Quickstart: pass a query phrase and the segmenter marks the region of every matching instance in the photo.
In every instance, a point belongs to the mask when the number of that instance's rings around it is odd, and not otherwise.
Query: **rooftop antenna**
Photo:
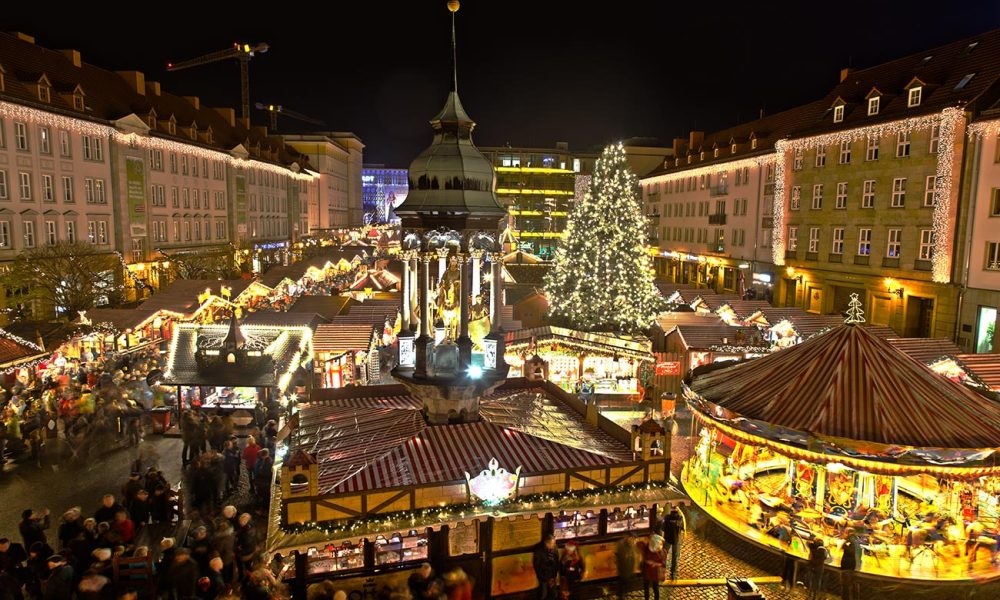
[[[455,16],[460,7],[460,3],[459,0],[448,0],[447,5],[448,9],[451,13],[452,19],[451,40],[452,44],[453,62],[453,90],[457,95],[457,48],[456,39]]]

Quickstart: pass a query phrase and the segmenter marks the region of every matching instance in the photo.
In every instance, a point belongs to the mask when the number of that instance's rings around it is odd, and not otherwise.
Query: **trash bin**
[[[169,407],[159,407],[151,409],[150,413],[153,429],[153,433],[164,434],[170,428],[172,409]]]
[[[763,600],[764,598],[756,584],[751,580],[740,578],[729,578],[726,580],[727,592],[727,600]]]

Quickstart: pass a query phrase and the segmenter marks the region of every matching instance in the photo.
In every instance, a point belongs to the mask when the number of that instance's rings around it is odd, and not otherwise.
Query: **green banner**
[[[236,200],[235,204],[236,212],[236,231],[240,234],[249,235],[246,224],[247,216],[247,203],[246,180],[245,176],[241,175],[236,175]]]
[[[128,157],[126,161],[126,191],[130,229],[130,237],[142,237],[147,235],[146,212],[145,182],[144,163],[142,159]]]

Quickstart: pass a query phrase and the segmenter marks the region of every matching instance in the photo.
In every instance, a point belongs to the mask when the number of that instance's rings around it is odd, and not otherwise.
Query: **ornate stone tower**
[[[412,161],[409,170],[409,194],[395,212],[402,222],[404,259],[403,330],[399,337],[399,365],[395,375],[411,386],[424,382],[437,390],[413,391],[424,397],[429,419],[433,422],[478,419],[478,395],[485,386],[506,376],[499,308],[502,300],[501,257],[497,239],[500,223],[507,213],[495,196],[495,174],[491,162],[474,146],[471,135],[475,123],[464,110],[458,95],[456,67],[453,86],[441,111],[430,122],[433,132],[433,142]],[[490,298],[483,296],[484,259],[490,259]],[[454,24],[459,2],[453,0],[447,4],[452,14],[452,38],[453,58],[455,45]],[[441,402],[429,402],[427,394],[438,397]]]

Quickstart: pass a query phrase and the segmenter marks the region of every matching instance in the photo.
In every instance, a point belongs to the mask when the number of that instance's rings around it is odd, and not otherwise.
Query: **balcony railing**
[[[726,225],[726,213],[719,213],[717,214],[710,214],[708,217],[710,225]]]
[[[716,185],[709,188],[710,196],[720,196],[728,194],[728,185]]]

